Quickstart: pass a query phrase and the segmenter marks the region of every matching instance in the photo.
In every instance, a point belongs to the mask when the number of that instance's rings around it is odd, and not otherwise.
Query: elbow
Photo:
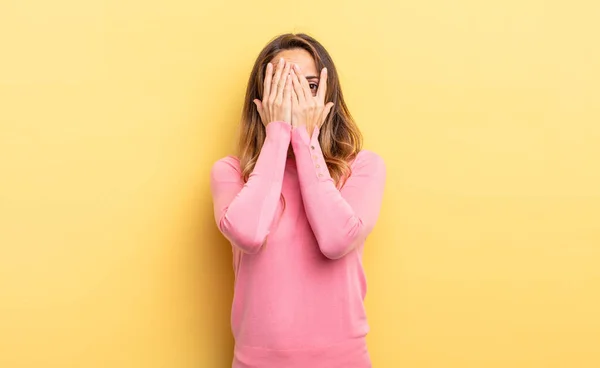
[[[329,259],[333,260],[337,260],[342,258],[348,254],[355,249],[360,242],[360,238],[358,234],[354,235],[349,235],[334,237],[326,239],[319,241],[319,247],[322,254]]]
[[[249,254],[257,254],[266,240],[266,234],[258,234],[252,229],[245,229],[237,227],[221,222],[220,227],[221,231],[229,241],[243,252]]]
[[[353,221],[348,222],[344,228],[340,228],[339,231],[333,231],[331,230],[324,232],[322,237],[317,239],[321,253],[326,257],[332,260],[336,260],[344,257],[359,246],[365,239],[368,232],[367,226],[358,218],[353,218]]]
[[[258,241],[246,239],[232,239],[231,241],[233,245],[240,249],[243,252],[247,254],[254,254],[258,253],[264,243],[264,241]]]
[[[351,249],[341,248],[329,248],[321,247],[321,251],[323,255],[327,258],[331,260],[337,260],[342,258],[347,254],[348,254]]]

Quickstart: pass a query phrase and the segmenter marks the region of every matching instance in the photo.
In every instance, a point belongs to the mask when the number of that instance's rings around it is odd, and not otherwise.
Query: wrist
[[[275,120],[266,125],[266,133],[267,137],[272,137],[276,138],[283,137],[290,137],[292,126],[291,128],[291,124],[282,120]]]
[[[306,125],[302,125],[298,126],[294,126],[292,132],[292,144],[296,146],[316,146],[320,145],[318,138],[319,138],[320,130],[318,127],[314,127],[310,133]]]

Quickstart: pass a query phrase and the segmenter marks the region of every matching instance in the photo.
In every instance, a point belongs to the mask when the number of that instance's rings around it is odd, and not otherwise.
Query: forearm
[[[291,128],[289,124],[284,122],[272,122],[267,127],[267,135],[254,168],[247,182],[227,207],[223,210],[218,223],[219,228],[229,240],[244,251],[250,253],[256,253],[265,241],[276,213],[280,198],[290,137]]]
[[[360,241],[364,240],[365,226],[353,209],[342,196],[329,172],[318,141],[319,132],[316,128],[311,138],[305,128],[297,128],[292,133],[292,145],[296,159],[301,192],[307,217],[323,254],[329,258],[340,258],[352,250]]]

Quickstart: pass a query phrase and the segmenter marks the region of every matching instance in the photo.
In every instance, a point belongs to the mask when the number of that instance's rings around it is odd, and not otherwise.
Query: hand
[[[305,126],[311,138],[315,127],[321,127],[330,111],[334,105],[332,102],[325,104],[325,100],[327,84],[327,69],[323,67],[319,81],[319,85],[316,96],[313,95],[308,82],[298,65],[294,64],[291,73],[291,77],[293,86],[292,95],[292,125],[295,127]]]
[[[292,102],[291,96],[292,86],[292,82],[289,75],[291,63],[286,63],[283,58],[280,58],[274,76],[273,73],[273,65],[270,63],[267,64],[264,81],[263,100],[256,99],[252,101],[256,104],[256,106],[262,121],[265,126],[274,121],[284,121],[291,124]]]

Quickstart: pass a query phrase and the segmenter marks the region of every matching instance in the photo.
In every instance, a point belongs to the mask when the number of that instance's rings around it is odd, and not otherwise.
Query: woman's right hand
[[[274,76],[273,73],[273,65],[270,63],[267,64],[264,81],[263,100],[256,99],[253,101],[256,105],[262,121],[265,126],[274,121],[284,121],[291,124],[292,106],[292,81],[290,75],[290,71],[291,63],[286,63],[284,59],[280,58]]]

